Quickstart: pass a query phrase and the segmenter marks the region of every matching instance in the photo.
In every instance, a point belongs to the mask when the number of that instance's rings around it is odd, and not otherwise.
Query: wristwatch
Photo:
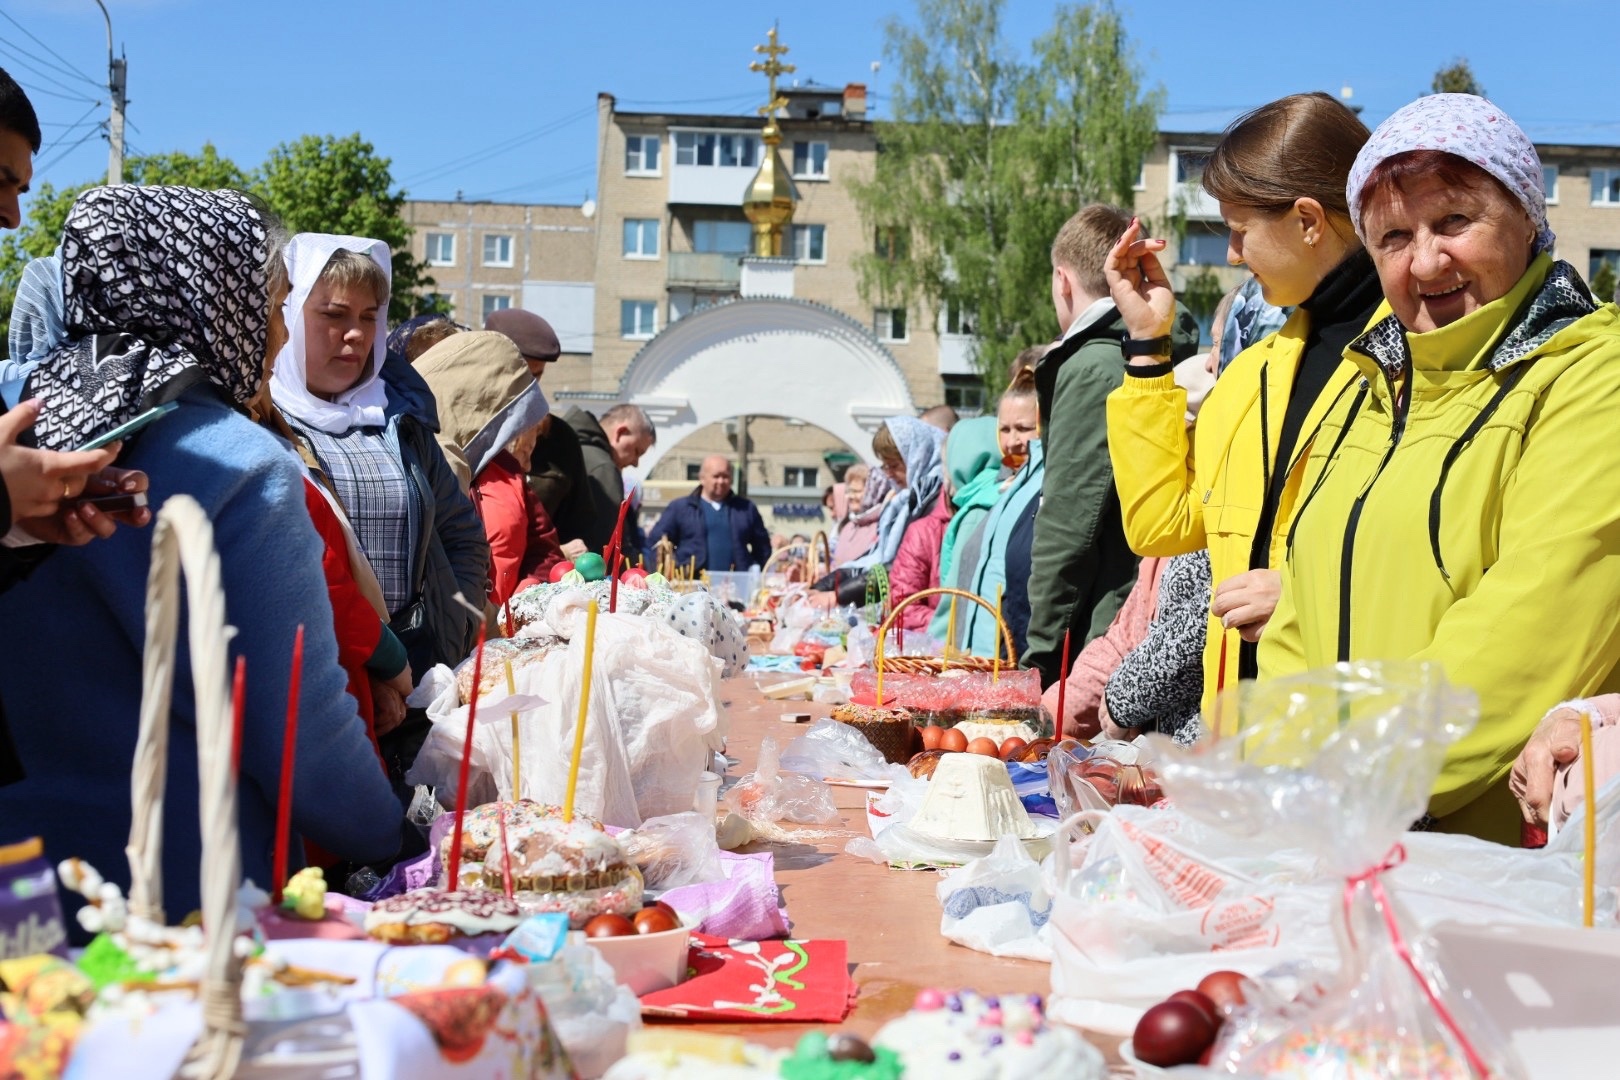
[[[1168,357],[1171,352],[1171,338],[1168,334],[1146,339],[1125,338],[1122,342],[1122,352],[1125,357],[1158,356]]]

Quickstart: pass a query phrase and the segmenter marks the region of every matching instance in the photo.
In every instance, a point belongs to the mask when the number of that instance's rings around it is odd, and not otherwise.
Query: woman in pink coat
[[[897,605],[908,596],[939,586],[940,557],[943,537],[955,510],[948,487],[940,493],[931,512],[908,526],[889,572],[889,586],[892,603]],[[936,594],[908,605],[901,611],[898,626],[907,631],[922,632],[926,630],[940,599]]]

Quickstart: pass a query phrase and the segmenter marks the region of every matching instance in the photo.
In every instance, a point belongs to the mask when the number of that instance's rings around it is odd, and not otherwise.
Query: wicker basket
[[[913,753],[914,723],[911,715],[901,710],[894,719],[847,719],[834,715],[834,719],[854,729],[867,739],[890,763],[903,764],[909,761]]]

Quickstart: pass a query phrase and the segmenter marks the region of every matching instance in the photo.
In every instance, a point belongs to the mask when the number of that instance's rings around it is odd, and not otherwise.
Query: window
[[[426,238],[427,263],[431,266],[454,266],[456,261],[455,248],[455,235],[450,233],[427,233]]]
[[[483,265],[494,267],[509,267],[513,266],[512,249],[512,236],[507,234],[486,234],[483,239]]]
[[[659,221],[655,219],[625,219],[623,234],[623,254],[625,258],[656,259],[659,254]]]
[[[825,245],[825,225],[795,225],[792,229],[793,255],[795,261],[803,263],[822,263],[826,262]]]
[[[944,333],[951,335],[972,336],[975,332],[975,325],[976,321],[972,313],[965,311],[959,301],[947,301],[944,310]]]
[[[502,294],[485,294],[482,298],[482,314],[485,321],[493,312],[509,309],[512,305],[511,296]]]
[[[817,486],[818,469],[814,467],[808,467],[786,466],[784,470],[784,476],[783,485],[788,487],[813,488]]]
[[[453,319],[455,311],[455,303],[450,293],[430,292],[424,295],[424,310],[431,310],[445,315]]]
[[[875,235],[874,251],[877,258],[884,261],[894,262],[906,259],[909,251],[909,232],[901,227],[887,226],[877,228]]]
[[[621,305],[621,336],[628,338],[651,338],[657,333],[656,301],[622,300]]]
[[[874,311],[874,330],[880,341],[891,342],[908,342],[907,311],[903,308],[881,308]]]
[[[1209,150],[1179,148],[1172,152],[1175,160],[1174,179],[1179,184],[1198,185],[1201,181],[1204,169],[1210,156]]]
[[[1596,205],[1620,205],[1620,169],[1613,168],[1605,169],[1593,168],[1591,172],[1591,204]]]
[[[942,377],[944,384],[944,403],[957,410],[964,417],[983,413],[986,400],[986,391],[982,380],[976,376],[957,376],[947,375]]]
[[[1142,191],[1146,191],[1145,158],[1139,165],[1139,169],[1136,180],[1133,185],[1133,190]]]
[[[1559,168],[1555,165],[1544,165],[1542,169],[1546,202],[1552,204],[1558,202],[1558,186]]]
[[[626,148],[625,171],[628,175],[655,176],[660,174],[660,138],[656,135],[633,135],[626,138]]]
[[[1179,246],[1179,262],[1184,265],[1217,266],[1225,265],[1229,246],[1229,230],[1222,225],[1202,222],[1188,222]]]
[[[693,251],[699,253],[722,254],[748,254],[752,249],[752,228],[749,222],[705,220],[697,220],[692,225]]]
[[[675,137],[676,165],[692,166],[752,167],[757,166],[760,142],[756,135],[709,132],[676,132]]]
[[[686,480],[695,482],[700,480],[701,468],[701,463],[688,463],[685,467]]]
[[[796,141],[793,145],[792,175],[796,178],[823,179],[827,178],[828,143],[824,142],[810,142]]]

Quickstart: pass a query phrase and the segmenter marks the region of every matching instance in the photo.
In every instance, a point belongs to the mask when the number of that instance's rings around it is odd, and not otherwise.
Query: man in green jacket
[[[1091,639],[1105,632],[1134,583],[1139,560],[1126,543],[1107,445],[1106,398],[1124,382],[1126,328],[1112,302],[1102,269],[1107,253],[1132,220],[1129,212],[1102,203],[1083,207],[1060,230],[1052,246],[1052,294],[1062,336],[1036,364],[1036,380],[1046,472],[1041,505],[1036,517],[1028,587],[1030,617],[1023,665],[1040,670],[1043,687],[1059,679],[1065,631],[1069,631],[1069,660]],[[1196,352],[1200,335],[1195,319],[1182,307],[1170,340],[1176,362]]]

